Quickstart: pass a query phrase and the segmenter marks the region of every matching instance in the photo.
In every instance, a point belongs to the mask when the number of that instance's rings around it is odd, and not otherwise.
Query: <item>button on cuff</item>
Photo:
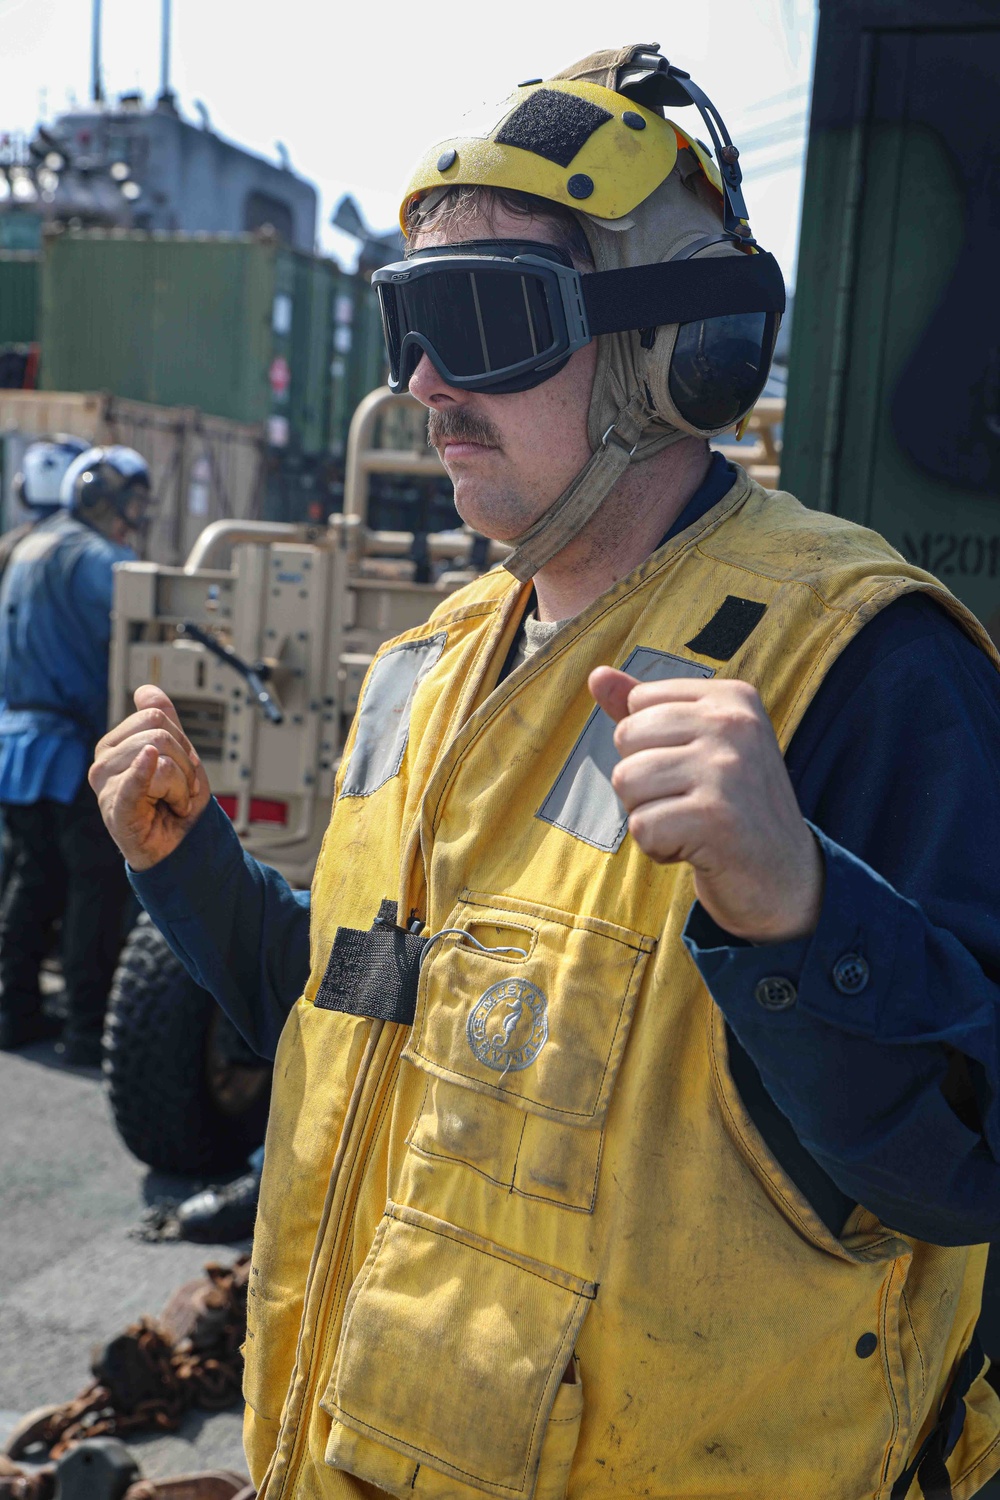
[[[820,1022],[851,1034],[870,1037],[878,1032],[885,991],[894,972],[900,909],[906,902],[873,869],[811,825],[823,855],[827,878],[818,927],[812,935],[782,943],[748,946],[721,930],[695,902],[685,928],[684,941],[706,985],[745,1046],[752,1052],[749,1037],[756,1031],[794,1031]],[[776,978],[787,980],[798,993],[790,1004],[784,994],[766,992],[763,1002],[756,988]]]
[[[754,996],[757,1002],[763,1009],[773,1012],[786,1010],[795,1005],[798,997],[797,987],[793,981],[785,976],[774,975],[761,978],[754,987]]]
[[[867,960],[859,953],[848,953],[841,956],[834,965],[832,971],[833,984],[840,993],[848,997],[858,995],[867,987],[870,976],[870,970]]]

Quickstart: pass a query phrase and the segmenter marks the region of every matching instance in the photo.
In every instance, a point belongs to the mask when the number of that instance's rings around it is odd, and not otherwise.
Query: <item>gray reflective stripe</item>
[[[446,632],[441,632],[430,637],[393,647],[377,660],[370,673],[359,708],[357,734],[342,788],[341,796],[368,796],[399,773],[408,740],[412,702],[420,682],[441,656],[447,639]]]
[[[620,757],[613,744],[615,724],[600,708],[595,707],[553,786],[535,816],[602,850],[613,852],[620,846],[627,828],[627,815],[611,784],[611,774]],[[702,664],[668,653],[648,648],[635,648],[621,668],[641,681],[653,681],[686,676],[711,677],[715,670]]]

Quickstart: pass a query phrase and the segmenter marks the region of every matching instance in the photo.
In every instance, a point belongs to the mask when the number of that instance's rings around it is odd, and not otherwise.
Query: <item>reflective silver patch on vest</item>
[[[543,992],[528,980],[514,977],[498,982],[485,991],[470,1014],[467,1023],[467,1038],[473,1054],[485,1066],[504,1075],[509,1072],[522,1071],[535,1061],[548,1039],[547,1001]]]
[[[615,852],[623,841],[627,828],[627,812],[611,785],[611,774],[620,757],[613,743],[615,723],[596,705],[578,740],[537,813],[537,817],[604,851]],[[635,648],[620,669],[642,681],[655,681],[680,677],[711,677],[714,669],[688,659],[650,648]]]
[[[376,662],[369,675],[358,711],[357,733],[341,792],[342,796],[364,797],[370,795],[399,773],[408,740],[413,699],[419,684],[441,656],[447,639],[446,632],[393,647]]]

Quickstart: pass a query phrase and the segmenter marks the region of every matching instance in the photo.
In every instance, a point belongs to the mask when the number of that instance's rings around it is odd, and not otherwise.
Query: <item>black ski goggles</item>
[[[708,259],[685,259],[628,269],[580,274],[562,249],[545,243],[486,240],[430,248],[377,270],[372,278],[379,300],[393,392],[405,389],[425,352],[444,379],[458,389],[499,394],[533,388],[558,372],[574,352],[599,334],[633,330],[654,331],[659,325],[684,324],[743,314],[781,314],[785,305],[784,283],[777,262],[767,253]]]

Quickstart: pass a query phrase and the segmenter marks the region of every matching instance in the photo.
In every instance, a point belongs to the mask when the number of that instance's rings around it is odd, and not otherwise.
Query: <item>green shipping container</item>
[[[872,526],[912,561],[936,574],[982,619],[1000,642],[1000,279],[997,275],[997,232],[1000,222],[1000,7],[995,0],[821,0],[782,463],[782,484],[809,504]]]
[[[39,252],[42,243],[43,221],[41,215],[26,205],[12,204],[9,197],[0,212],[0,250]]]
[[[386,359],[377,296],[364,276],[341,273],[336,289],[333,306],[334,324],[332,346],[330,397],[330,448],[336,455],[342,456],[345,450],[351,418],[362,398],[378,386],[385,384],[387,377]]]
[[[335,376],[338,298],[342,295],[373,300],[370,289],[356,277],[346,277],[336,264],[257,236],[189,236],[108,231],[68,231],[46,238],[41,275],[42,381],[51,390],[108,390],[117,395],[164,405],[190,406],[239,421],[265,424],[272,446],[318,456],[341,443],[341,433],[330,428],[336,409],[332,389],[345,375]],[[354,381],[354,356],[347,352],[348,385]]]
[[[298,446],[304,453],[315,454],[326,449],[329,437],[328,421],[333,305],[338,269],[328,261],[297,256],[294,261],[292,340],[289,359],[291,372],[290,402]]]
[[[38,339],[38,301],[39,257],[37,252],[0,250],[0,345],[32,343]]]

